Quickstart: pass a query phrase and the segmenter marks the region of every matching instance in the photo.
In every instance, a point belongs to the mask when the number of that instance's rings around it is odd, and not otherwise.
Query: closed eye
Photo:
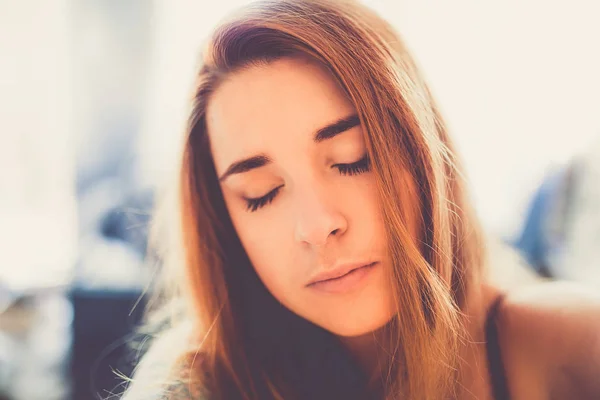
[[[283,186],[283,184],[263,196],[258,198],[245,198],[247,205],[247,211],[253,212],[260,208],[264,207],[265,205],[270,204]]]
[[[370,158],[366,155],[358,161],[348,164],[336,164],[331,167],[337,169],[341,175],[356,175],[370,171]],[[271,191],[262,197],[254,198],[244,198],[247,206],[247,211],[253,212],[271,203],[275,198],[284,185],[281,185]]]
[[[341,175],[357,175],[366,172],[370,170],[370,160],[368,155],[366,155],[358,161],[350,164],[336,164],[332,166],[338,169]]]

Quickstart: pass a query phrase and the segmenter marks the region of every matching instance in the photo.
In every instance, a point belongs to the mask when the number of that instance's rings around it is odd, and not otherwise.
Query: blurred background
[[[124,389],[115,372],[130,374],[132,355],[125,349],[143,307],[142,293],[152,278],[152,270],[145,261],[148,222],[157,191],[172,177],[201,44],[217,21],[245,0],[0,0],[0,399],[25,400],[116,398]],[[490,236],[511,247],[494,259],[493,278],[508,288],[543,279],[571,279],[600,290],[600,99],[600,5],[594,0],[506,0],[502,2],[411,0],[363,0],[395,24],[425,74],[464,159],[475,205]]]

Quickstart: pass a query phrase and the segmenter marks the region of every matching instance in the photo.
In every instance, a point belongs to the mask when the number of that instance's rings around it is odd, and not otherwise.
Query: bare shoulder
[[[549,356],[566,357],[571,357],[584,346],[588,355],[592,345],[600,346],[600,290],[595,291],[577,284],[564,282],[550,282],[537,285],[507,294],[502,306],[500,317],[501,330],[508,335],[519,335],[526,339],[534,339],[538,346],[545,346],[552,345],[553,353]]]
[[[498,315],[498,324],[503,355],[506,360],[506,368],[512,386],[522,393],[533,382],[541,382],[554,397],[561,398],[578,394],[580,398],[600,398],[600,291],[595,291],[576,284],[563,282],[553,282],[536,285],[507,294]]]

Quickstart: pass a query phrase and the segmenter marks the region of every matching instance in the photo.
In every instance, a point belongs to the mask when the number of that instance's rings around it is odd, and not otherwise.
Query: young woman
[[[176,399],[550,399],[600,399],[600,301],[577,288],[553,284],[523,293],[503,293],[485,281],[485,243],[465,190],[463,173],[443,121],[429,91],[411,57],[391,26],[371,11],[352,1],[316,0],[285,0],[254,3],[218,27],[204,52],[182,155],[176,216],[168,215],[169,223],[178,222],[177,230],[170,233],[164,273],[175,285],[173,316],[140,364],[126,400],[163,398]]]

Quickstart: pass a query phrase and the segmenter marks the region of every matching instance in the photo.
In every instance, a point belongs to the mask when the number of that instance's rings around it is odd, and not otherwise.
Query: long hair
[[[485,257],[481,232],[467,200],[464,178],[445,126],[430,93],[409,53],[390,25],[372,11],[353,1],[325,0],[265,0],[248,6],[222,23],[213,33],[203,52],[183,147],[177,193],[176,230],[170,232],[163,274],[174,282],[177,298],[185,305],[179,319],[191,321],[191,335],[186,347],[181,349],[179,360],[187,368],[189,380],[216,399],[240,399],[369,398],[366,376],[330,333],[293,314],[274,299],[258,278],[237,236],[225,206],[211,156],[206,123],[206,110],[212,94],[226,77],[248,66],[265,64],[286,57],[306,57],[322,65],[335,78],[358,113],[378,190],[385,226],[397,312],[387,328],[391,362],[382,396],[389,399],[438,399],[455,397],[464,327],[462,315],[473,289],[478,286]],[[417,239],[409,232],[406,213],[400,202],[409,190],[420,219]],[[173,225],[173,215],[168,213],[161,217]]]

